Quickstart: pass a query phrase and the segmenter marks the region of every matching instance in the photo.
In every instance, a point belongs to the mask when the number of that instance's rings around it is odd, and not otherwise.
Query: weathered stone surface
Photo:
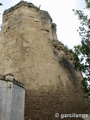
[[[55,115],[56,112],[63,113],[70,113],[74,112],[79,113],[87,113],[90,111],[90,107],[88,107],[90,104],[84,102],[84,94],[82,93],[80,84],[82,77],[80,71],[74,71],[72,63],[73,61],[73,53],[65,48],[63,44],[58,41],[57,40],[56,31],[56,27],[55,23],[54,25],[50,16],[46,11],[40,10],[35,6],[32,4],[23,1],[11,8],[5,11],[3,17],[3,21],[2,30],[0,34],[0,41],[1,45],[0,50],[0,73],[3,74],[11,73],[21,82],[25,84],[26,90],[25,114],[25,120],[56,120]]]

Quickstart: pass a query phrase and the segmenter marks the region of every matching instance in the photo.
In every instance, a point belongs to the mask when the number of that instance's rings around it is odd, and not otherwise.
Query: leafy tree
[[[86,16],[85,13],[83,11],[79,10],[74,10],[73,8],[73,10],[75,14],[76,16],[77,14],[79,21],[80,19],[80,24],[79,29],[78,31],[81,38],[81,44],[76,46],[74,46],[74,60],[75,58],[74,66],[76,70],[80,70],[84,76],[82,82],[81,81],[83,91],[86,93],[87,93],[89,100],[90,98],[90,87],[88,83],[90,82],[90,19],[87,14]],[[90,3],[88,3],[88,0],[85,0],[86,4],[86,9],[89,9],[90,7]]]
[[[86,8],[89,9],[90,7],[90,0],[85,0],[86,4]]]
[[[0,3],[0,6],[4,4]]]

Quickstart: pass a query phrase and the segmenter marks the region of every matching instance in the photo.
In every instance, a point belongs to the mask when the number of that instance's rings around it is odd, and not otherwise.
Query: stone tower
[[[15,77],[16,79],[20,80],[20,82],[24,83],[26,88],[25,111],[25,120],[56,120],[55,113],[64,113],[62,114],[69,113],[89,113],[89,103],[86,104],[84,101],[84,96],[85,96],[82,92],[80,86],[80,82],[82,78],[80,71],[75,71],[72,64],[73,60],[73,52],[70,50],[66,49],[62,43],[57,40],[56,29],[56,25],[57,24],[53,23],[52,19],[47,11],[40,10],[40,9],[31,3],[28,3],[24,1],[22,1],[17,4],[4,12],[3,16],[3,20],[2,29],[0,33],[0,72],[1,74],[5,74],[12,73]]]

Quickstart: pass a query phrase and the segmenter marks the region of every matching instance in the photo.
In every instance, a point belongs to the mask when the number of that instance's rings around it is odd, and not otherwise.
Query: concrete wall
[[[15,84],[16,80],[12,81],[8,80],[2,78],[0,81],[0,120],[24,120],[24,109],[25,95],[25,91],[23,87],[20,87],[20,82],[17,86],[17,84]]]

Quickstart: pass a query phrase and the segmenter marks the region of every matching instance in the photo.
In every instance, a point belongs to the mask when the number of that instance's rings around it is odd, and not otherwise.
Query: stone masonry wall
[[[56,26],[53,22],[52,19],[48,13],[48,12],[41,10],[32,4],[24,1],[22,1],[13,7],[5,11],[3,15],[3,22],[2,29],[0,35],[0,73],[5,74],[10,73],[14,74],[19,81],[25,84],[26,91],[25,106],[25,120],[52,120],[61,119],[59,118],[55,118],[55,114],[56,112],[63,113],[89,113],[90,109],[90,104],[84,102],[85,95],[83,93],[81,89],[80,83],[82,78],[80,71],[75,71],[72,64],[73,60],[73,53],[70,51],[65,49],[64,45],[57,40],[56,30]]]

